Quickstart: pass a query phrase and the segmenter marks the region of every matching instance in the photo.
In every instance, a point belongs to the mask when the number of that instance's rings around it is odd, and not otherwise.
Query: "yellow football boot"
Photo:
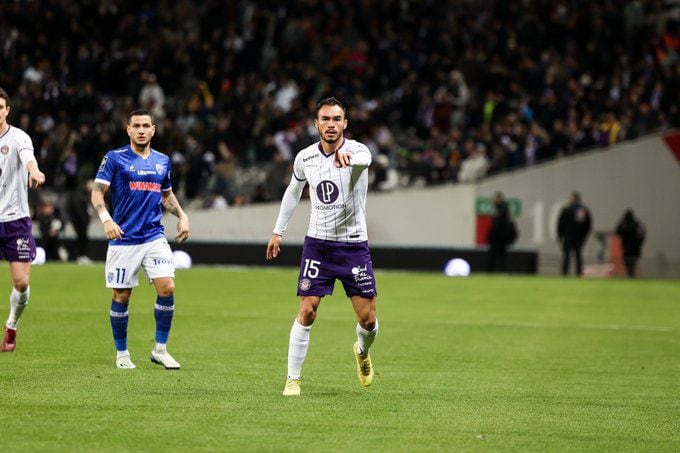
[[[300,396],[301,392],[301,380],[297,379],[287,379],[286,384],[283,391],[283,396]]]
[[[358,342],[355,342],[353,349],[356,361],[357,367],[357,375],[360,382],[362,386],[366,387],[370,386],[373,382],[374,378],[374,371],[372,363],[370,357],[370,353],[363,356],[358,353],[359,349]]]

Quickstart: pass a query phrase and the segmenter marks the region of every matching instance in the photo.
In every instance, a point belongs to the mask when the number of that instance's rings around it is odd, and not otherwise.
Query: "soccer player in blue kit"
[[[345,106],[335,98],[328,98],[318,102],[315,125],[321,140],[300,151],[295,158],[291,181],[284,194],[273,234],[267,246],[266,257],[269,261],[279,255],[283,234],[307,183],[310,187],[311,211],[309,227],[304,242],[297,294],[300,298],[300,308],[290,333],[288,359],[288,374],[283,396],[299,396],[301,392],[301,371],[308,349],[311,329],[322,297],[332,294],[336,278],[342,282],[346,295],[350,298],[358,322],[356,328],[357,341],[353,347],[359,382],[366,387],[371,385],[375,377],[369,350],[378,332],[378,321],[376,317],[376,286],[368,243],[365,209],[368,180],[368,168],[371,163],[370,150],[360,142],[344,138],[344,131],[348,125]]]
[[[155,126],[152,115],[147,110],[136,110],[128,114],[127,133],[130,138],[130,145],[110,151],[103,158],[96,176],[91,196],[91,201],[103,224],[105,233],[109,241],[105,268],[106,286],[113,289],[110,317],[115,347],[117,351],[116,366],[121,369],[135,368],[127,348],[128,305],[133,287],[137,286],[140,267],[144,270],[150,282],[154,284],[157,294],[154,312],[156,323],[155,345],[150,356],[152,362],[162,365],[167,369],[179,369],[180,365],[168,352],[166,347],[174,311],[175,270],[172,252],[164,234],[161,206],[178,218],[176,239],[181,243],[189,237],[190,231],[189,221],[172,190],[170,179],[171,163],[169,157],[151,148],[151,140],[155,133]],[[112,217],[107,210],[104,196],[111,189]]]

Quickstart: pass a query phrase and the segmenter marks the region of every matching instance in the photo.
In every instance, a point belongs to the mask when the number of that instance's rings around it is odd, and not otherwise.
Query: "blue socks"
[[[156,343],[163,344],[167,343],[174,313],[174,295],[169,296],[158,296],[155,305],[154,314],[156,321],[156,338],[155,336]]]
[[[174,295],[169,296],[158,296],[155,305],[154,314],[156,321],[156,333],[155,337],[156,343],[163,344],[167,343],[174,313]],[[110,319],[115,346],[117,351],[127,351],[127,346],[128,308],[128,303],[119,303],[112,300],[110,312]]]
[[[115,346],[117,351],[127,351],[127,338],[128,316],[128,304],[119,303],[112,300],[110,312],[110,318],[113,335]]]

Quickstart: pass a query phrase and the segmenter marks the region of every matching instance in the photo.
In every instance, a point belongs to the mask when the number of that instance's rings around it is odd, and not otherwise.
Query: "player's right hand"
[[[109,240],[121,239],[124,233],[120,226],[112,220],[108,220],[103,224],[104,226],[105,234]]]
[[[280,251],[280,245],[283,237],[277,234],[273,234],[267,245],[266,258],[267,260],[271,260],[277,257]]]

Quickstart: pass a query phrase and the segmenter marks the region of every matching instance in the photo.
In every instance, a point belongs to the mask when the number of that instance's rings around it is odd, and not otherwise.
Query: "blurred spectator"
[[[39,202],[35,218],[37,224],[40,232],[40,244],[44,247],[46,254],[46,259],[50,261],[55,260],[67,261],[68,255],[66,250],[60,243],[60,237],[64,225],[59,211],[56,207],[53,198],[57,198],[48,195],[44,195]]]
[[[477,143],[469,156],[462,162],[458,176],[458,180],[461,182],[474,182],[483,178],[486,174],[489,164],[488,160],[486,157],[486,146],[482,143]]]
[[[162,88],[157,81],[157,76],[153,73],[143,73],[141,77],[145,83],[140,90],[138,101],[139,103],[139,107],[147,110],[153,114],[156,124],[162,126],[158,129],[162,130],[163,122],[165,115],[165,94]]]
[[[644,241],[646,233],[644,225],[635,217],[633,211],[629,209],[624,214],[616,228],[616,233],[619,237],[621,241],[623,252],[623,257],[628,277],[633,278],[636,274],[636,269],[637,263],[641,255],[641,248]]]
[[[589,209],[582,203],[580,194],[577,192],[573,192],[569,202],[560,213],[558,221],[557,235],[561,245],[563,254],[562,273],[565,277],[569,273],[571,256],[573,254],[575,258],[576,270],[576,275],[579,276],[583,275],[583,270],[582,249],[592,228],[592,217]]]
[[[494,208],[495,212],[493,217],[491,226],[488,233],[487,241],[488,245],[487,260],[487,272],[505,272],[507,269],[507,248],[517,240],[518,234],[517,227],[511,216],[507,202],[501,192],[496,192],[494,198]]]

